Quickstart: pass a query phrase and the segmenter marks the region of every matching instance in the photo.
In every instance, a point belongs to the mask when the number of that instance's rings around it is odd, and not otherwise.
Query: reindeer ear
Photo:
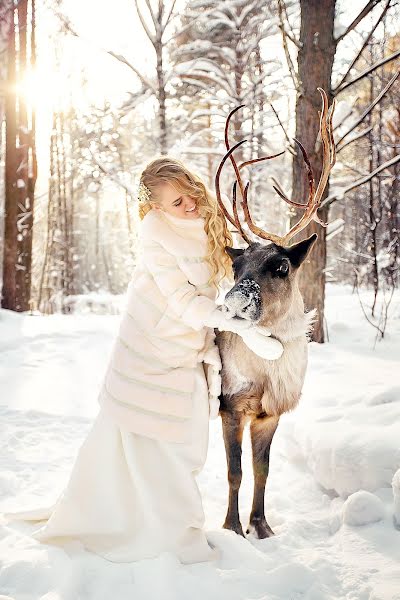
[[[315,233],[309,237],[287,248],[286,249],[287,255],[292,265],[296,268],[298,268],[306,258],[310,252],[312,248],[318,237],[319,236]]]
[[[230,257],[232,261],[236,258],[241,255],[245,252],[245,249],[237,249],[229,246],[225,246],[225,250]]]

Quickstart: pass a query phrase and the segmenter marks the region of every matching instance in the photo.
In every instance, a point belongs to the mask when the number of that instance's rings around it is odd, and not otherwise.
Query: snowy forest
[[[239,162],[284,152],[280,157],[245,168],[245,180],[250,182],[249,208],[256,224],[282,235],[299,219],[311,185],[296,138],[305,147],[317,183],[323,170],[320,131],[321,87],[335,106],[332,123],[336,157],[317,215],[295,242],[317,232],[318,239],[298,278],[306,309],[317,309],[318,318],[310,338],[308,369],[299,407],[282,417],[271,451],[266,502],[275,537],[246,540],[221,528],[228,495],[225,456],[220,420],[211,421],[207,464],[198,477],[210,537],[224,556],[216,567],[205,563],[184,567],[167,555],[135,564],[115,565],[83,553],[72,559],[68,552],[32,543],[29,526],[0,524],[0,598],[6,600],[147,599],[292,600],[400,600],[400,382],[398,378],[400,319],[400,2],[396,0],[117,0],[0,0],[0,406],[4,455],[0,477],[0,510],[53,501],[68,479],[73,462],[98,410],[96,397],[136,262],[139,224],[137,190],[141,171],[154,156],[169,155],[184,161],[214,191],[216,170],[225,151],[224,128],[229,111],[240,105],[231,122],[230,144],[246,139],[235,154]],[[241,499],[244,514],[249,510],[252,491],[250,440],[244,439]],[[223,174],[224,192],[231,198],[235,171],[228,165]],[[238,236],[234,247],[245,247]]]
[[[326,282],[341,282],[374,289],[374,303],[365,311],[382,336],[385,318],[376,304],[380,294],[388,301],[398,282],[399,211],[398,206],[399,59],[398,7],[396,2],[368,2],[357,15],[339,2],[232,2],[195,1],[181,4],[162,2],[150,13],[148,7],[120,7],[133,28],[135,43],[120,35],[110,35],[111,28],[99,5],[96,37],[90,35],[89,27],[73,2],[18,2],[12,19],[12,2],[2,1],[0,46],[2,139],[1,148],[1,187],[2,307],[17,311],[72,312],[80,300],[123,293],[135,263],[136,181],[143,167],[155,155],[168,153],[192,164],[212,188],[215,170],[223,150],[223,124],[230,109],[243,103],[233,122],[233,143],[245,138],[249,141],[239,149],[244,160],[286,149],[283,158],[253,167],[247,176],[252,188],[251,208],[258,220],[282,230],[297,210],[284,205],[272,188],[274,179],[300,203],[306,197],[308,184],[301,157],[296,152],[293,136],[299,139],[308,152],[317,181],[322,162],[317,140],[319,100],[318,85],[337,101],[333,125],[338,157],[318,215],[329,226],[325,229],[315,224],[320,240],[303,275],[307,305],[318,308],[321,318],[314,335],[317,341],[324,341],[324,294]],[[313,39],[315,23],[320,23],[319,44]],[[229,195],[232,183],[226,175],[226,191]]]

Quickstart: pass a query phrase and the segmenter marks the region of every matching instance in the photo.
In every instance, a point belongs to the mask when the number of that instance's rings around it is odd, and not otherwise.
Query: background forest
[[[251,182],[250,210],[258,224],[281,234],[298,215],[274,193],[272,185],[279,185],[296,202],[304,202],[309,187],[302,159],[292,139],[297,137],[307,149],[317,182],[320,176],[322,155],[318,134],[320,98],[317,87],[325,88],[331,102],[335,97],[334,133],[338,156],[318,215],[327,225],[326,229],[314,222],[303,235],[317,230],[320,239],[301,277],[307,307],[317,306],[321,318],[313,339],[323,342],[328,332],[323,320],[326,282],[347,283],[357,290],[368,285],[374,292],[373,302],[361,309],[383,337],[391,294],[399,282],[399,184],[400,170],[399,3],[395,0],[354,1],[334,0],[170,0],[162,2],[119,0],[113,3],[71,0],[1,0],[0,5],[0,118],[1,126],[0,189],[1,306],[15,311],[71,312],[84,305],[96,311],[118,310],[113,299],[124,293],[135,264],[137,217],[136,183],[142,169],[155,155],[169,154],[188,163],[214,189],[215,170],[225,150],[223,132],[228,111],[241,104],[245,106],[235,113],[230,134],[231,144],[247,138],[236,154],[239,161],[287,150],[282,157],[248,168],[245,178]],[[230,194],[234,177],[232,167],[226,167],[224,192]]]

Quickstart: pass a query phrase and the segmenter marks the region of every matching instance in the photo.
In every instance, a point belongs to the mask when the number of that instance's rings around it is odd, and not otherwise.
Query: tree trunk
[[[298,72],[300,85],[296,102],[296,138],[301,141],[309,155],[316,183],[320,178],[322,163],[322,154],[320,144],[316,147],[316,141],[319,129],[319,119],[318,112],[321,106],[321,99],[317,87],[323,88],[327,94],[330,103],[332,99],[331,82],[332,67],[336,48],[333,34],[334,28],[335,0],[300,0],[301,14],[300,40],[301,46],[298,53]],[[318,311],[318,321],[314,326],[313,341],[324,342],[324,331],[323,327],[324,317],[326,251],[326,230],[313,221],[293,242],[297,242],[315,232],[319,235],[310,257],[302,266],[299,281],[307,310],[316,307]],[[301,154],[299,150],[293,160],[292,179],[292,199],[303,203],[308,195],[308,184]],[[319,210],[319,215],[325,223],[328,219],[328,208]],[[292,222],[297,221],[301,213],[292,217]],[[327,195],[328,185],[323,196]]]
[[[32,308],[31,301],[32,242],[34,206],[34,192],[36,180],[36,168],[35,137],[34,126],[35,128],[34,109],[29,107],[26,99],[22,93],[18,99],[18,160],[19,164],[17,182],[19,210],[17,227],[21,245],[18,258],[17,282],[20,292],[20,310],[28,310]],[[31,35],[28,39],[28,1],[22,2],[18,5],[19,57],[19,78],[21,79],[35,63],[35,2],[31,0],[30,6],[31,10],[30,18],[31,28]]]
[[[5,174],[5,210],[4,233],[3,278],[2,301],[1,307],[18,311],[16,272],[17,256],[18,252],[17,231],[17,188],[16,181],[17,161],[16,150],[17,136],[16,132],[17,128],[16,95],[15,91],[16,85],[16,59],[15,36],[14,13],[13,14],[7,53],[7,81],[5,107],[6,131]]]
[[[166,155],[168,151],[167,126],[166,117],[166,94],[164,77],[163,48],[162,36],[163,30],[162,24],[164,11],[163,9],[163,5],[160,1],[159,5],[159,9],[157,17],[158,21],[158,27],[156,30],[156,41],[154,47],[155,47],[157,63],[157,83],[158,89],[159,111],[160,146],[160,155]]]
[[[35,61],[35,0],[30,1],[30,14],[28,14],[28,0],[21,0],[17,6],[18,26],[17,31],[13,22],[11,29],[8,47],[8,72],[6,102],[6,144],[5,223],[3,269],[3,288],[2,307],[17,311],[25,311],[31,309],[31,280],[34,191],[36,179],[36,159],[34,137],[35,122],[33,109],[28,106],[23,94],[16,95],[17,83],[21,81]],[[28,38],[28,26],[29,20],[31,25]]]
[[[374,292],[374,298],[371,310],[372,317],[374,317],[379,288],[378,254],[377,233],[377,227],[378,223],[376,211],[376,204],[377,204],[375,180],[371,178],[368,185],[369,189],[368,207],[369,227],[370,238],[368,248],[371,255],[372,269],[371,273]],[[379,164],[378,155],[374,161],[374,156],[376,151],[379,146],[379,141],[375,140],[375,135],[372,129],[367,136],[369,144],[369,154],[368,161],[369,171],[371,174]],[[375,92],[374,87],[374,75],[368,76],[369,90],[369,104],[373,101]],[[370,63],[373,64],[375,59],[374,46],[373,40],[369,45],[370,55]],[[371,112],[368,116],[368,126],[373,127],[373,117]]]

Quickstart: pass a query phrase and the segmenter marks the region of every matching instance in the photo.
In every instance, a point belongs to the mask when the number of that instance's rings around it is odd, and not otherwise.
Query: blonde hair
[[[231,260],[226,251],[224,246],[233,246],[233,239],[228,229],[226,220],[220,209],[215,195],[209,190],[200,177],[188,169],[180,160],[167,156],[163,156],[153,160],[146,166],[141,175],[140,180],[151,192],[151,198],[139,202],[139,216],[142,220],[146,214],[155,205],[161,206],[160,202],[157,197],[157,188],[161,182],[170,182],[177,191],[196,199],[200,214],[205,220],[204,228],[208,239],[206,259],[211,269],[211,275],[207,283],[217,288],[220,281],[225,277],[232,283],[234,279]]]

